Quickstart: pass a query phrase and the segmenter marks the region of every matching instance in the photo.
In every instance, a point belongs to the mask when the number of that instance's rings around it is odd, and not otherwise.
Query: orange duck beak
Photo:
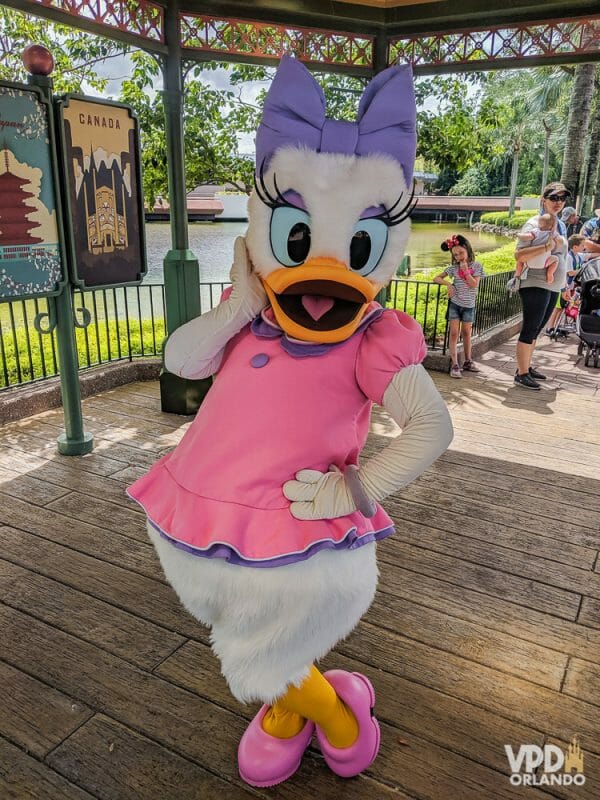
[[[352,272],[344,263],[331,258],[312,258],[299,267],[277,269],[262,280],[277,322],[287,335],[293,338],[305,341],[328,344],[342,342],[351,336],[360,324],[370,302],[374,299],[381,287],[364,277]]]

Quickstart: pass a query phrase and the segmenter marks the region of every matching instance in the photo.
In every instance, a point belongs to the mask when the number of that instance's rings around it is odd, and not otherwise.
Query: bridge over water
[[[493,197],[487,196],[441,196],[431,194],[427,195],[415,195],[417,204],[412,216],[417,221],[477,221],[481,213],[497,211],[507,211],[509,207],[509,197],[499,196]],[[203,187],[187,194],[187,207],[189,221],[206,220],[246,220],[246,195],[222,195],[216,196],[207,187]],[[169,220],[169,204],[161,198],[150,212],[145,213],[147,221]],[[522,208],[523,198],[516,198],[516,209]],[[526,198],[525,202],[531,204],[531,198]]]
[[[498,211],[508,211],[510,199],[508,196],[454,196],[421,195],[416,196],[417,204],[412,216],[414,220],[463,221],[478,220],[482,213]],[[515,207],[518,211],[524,205],[531,205],[531,198],[526,198],[523,204],[523,198],[517,198]]]

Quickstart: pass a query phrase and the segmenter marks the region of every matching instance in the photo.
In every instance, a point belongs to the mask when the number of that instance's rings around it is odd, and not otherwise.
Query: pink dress
[[[242,566],[273,567],[306,559],[323,549],[355,548],[393,533],[392,521],[379,505],[373,518],[366,518],[359,512],[333,519],[310,521],[295,520],[281,488],[301,469],[327,471],[330,465],[356,464],[367,437],[372,402],[380,403],[392,377],[406,365],[421,363],[427,351],[420,326],[405,313],[382,309],[373,302],[363,324],[353,336],[338,345],[314,345],[290,341],[264,314],[239,332],[227,345],[219,372],[194,421],[177,448],[158,461],[149,472],[130,487],[127,493],[143,507],[151,524],[174,545],[201,557],[220,558]]]

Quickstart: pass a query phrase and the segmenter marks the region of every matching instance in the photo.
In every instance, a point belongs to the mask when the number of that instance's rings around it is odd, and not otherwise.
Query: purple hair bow
[[[291,145],[303,146],[315,151],[363,156],[382,152],[395,159],[402,166],[407,186],[411,184],[416,152],[416,110],[411,68],[407,66],[390,67],[375,76],[366,88],[361,98],[356,122],[328,119],[325,115],[325,100],[323,90],[301,62],[289,56],[283,56],[265,101],[263,116],[256,136],[256,161],[258,169],[265,167],[278,148]]]

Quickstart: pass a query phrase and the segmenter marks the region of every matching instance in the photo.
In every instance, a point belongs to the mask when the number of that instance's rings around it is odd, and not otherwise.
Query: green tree
[[[530,87],[529,76],[519,72],[495,74],[488,77],[485,87],[485,100],[481,106],[494,121],[494,127],[491,135],[492,147],[488,148],[487,155],[490,163],[502,168],[502,191],[508,193],[510,197],[509,208],[511,214],[514,210],[515,199],[518,192],[523,190],[523,174],[527,165],[527,153],[533,151],[538,158],[538,151],[532,146],[536,141],[537,137],[533,129],[536,124],[529,108],[527,97],[527,92]]]
[[[473,151],[473,164],[463,172],[451,191],[456,194],[462,191],[481,192],[487,186],[486,194],[510,194],[514,177],[514,193],[519,194],[537,194],[542,184],[544,165],[547,159],[546,171],[550,179],[558,178],[564,145],[572,76],[572,68],[542,68],[533,70],[503,71],[481,75],[470,99],[474,110],[472,117],[477,146]],[[544,129],[544,122],[548,127],[548,134]]]
[[[584,177],[581,189],[581,202],[580,209],[583,214],[591,213],[600,203],[600,72],[597,70],[594,85],[594,92],[591,123],[588,136],[587,159],[584,163],[583,173]]]
[[[141,143],[141,153],[144,197],[147,207],[152,208],[158,196],[168,195],[167,172],[167,160],[164,107],[159,93],[151,94],[150,89],[160,77],[160,65],[153,57],[141,51],[135,51],[130,54],[132,67],[130,76],[122,82],[119,100],[132,106],[138,118]]]
[[[254,158],[240,152],[240,134],[255,135],[260,119],[264,97],[275,72],[274,68],[251,65],[226,65],[213,62],[205,62],[191,68],[185,81],[184,98],[185,154],[187,190],[206,183],[227,184],[248,194],[253,188]],[[166,149],[162,98],[160,92],[152,96],[149,92],[160,73],[152,57],[139,51],[135,56],[132,76],[123,82],[120,99],[132,105],[140,120],[145,193],[148,204],[152,206],[157,196],[167,194]],[[338,118],[354,119],[365,81],[333,74],[317,75],[325,92],[327,113]],[[216,89],[210,82],[211,73],[218,69],[227,71],[230,89]],[[247,99],[249,82],[254,89],[252,102]]]
[[[449,194],[460,196],[486,196],[491,193],[490,180],[489,174],[485,166],[480,164],[469,167],[457,182],[450,189]]]
[[[526,103],[529,111],[539,122],[543,131],[543,142],[544,146],[542,168],[542,175],[539,185],[540,192],[548,182],[549,171],[553,153],[555,162],[564,148],[564,142],[566,131],[567,112],[573,77],[573,71],[571,67],[560,66],[529,71],[523,74],[526,82],[523,89]],[[556,177],[556,162],[552,174]],[[535,138],[536,130],[530,132]]]
[[[108,81],[97,74],[98,65],[118,56],[122,56],[127,50],[126,46],[118,42],[108,40],[58,24],[50,24],[35,17],[31,17],[5,7],[0,7],[0,79],[25,82],[28,74],[23,65],[21,55],[28,44],[39,44],[48,48],[54,56],[55,66],[53,76],[55,92],[82,92],[84,84],[99,92],[103,92],[106,88]]]
[[[469,82],[458,78],[437,76],[431,79],[420,79],[416,84],[418,137],[417,154],[434,167],[439,174],[438,187],[443,191],[447,191],[466,170],[477,162],[480,146],[477,136],[473,103],[469,95]]]
[[[253,161],[239,152],[238,134],[255,130],[258,109],[238,99],[234,90],[217,90],[207,82],[198,68],[194,68],[184,90],[184,114],[186,181],[188,190],[205,183],[232,184],[241,191],[250,192],[253,180]],[[147,205],[152,208],[157,197],[168,195],[167,160],[164,109],[161,91],[152,94],[149,90],[160,78],[160,65],[149,55],[139,51],[132,58],[135,65],[130,77],[123,82],[119,99],[132,106],[140,122],[144,191]]]
[[[570,105],[568,125],[561,176],[560,180],[569,188],[575,198],[581,187],[581,175],[584,159],[585,150],[588,134],[595,83],[596,67],[595,63],[576,65]]]
[[[253,183],[254,161],[251,157],[242,155],[239,151],[239,134],[256,131],[258,109],[238,99],[233,91],[213,89],[200,78],[186,86],[184,109],[184,118],[186,145],[186,171],[188,188],[207,182],[220,184],[231,183],[243,192],[250,193]]]

